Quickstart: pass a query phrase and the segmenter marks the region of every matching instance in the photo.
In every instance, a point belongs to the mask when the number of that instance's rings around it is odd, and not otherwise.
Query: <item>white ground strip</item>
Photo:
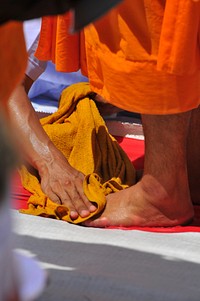
[[[110,134],[114,136],[119,136],[123,137],[132,138],[140,140],[144,140],[142,125],[133,121],[134,122],[127,122],[119,120],[107,120],[106,123],[107,126]]]
[[[20,214],[14,210],[12,214],[14,223],[15,248],[29,256],[37,258],[49,274],[49,284],[37,301],[62,301],[66,300],[73,301],[143,301],[200,301],[200,291],[199,279],[200,271],[200,233],[175,233],[171,234],[155,233],[131,230],[112,230],[88,228],[69,224],[65,222]]]

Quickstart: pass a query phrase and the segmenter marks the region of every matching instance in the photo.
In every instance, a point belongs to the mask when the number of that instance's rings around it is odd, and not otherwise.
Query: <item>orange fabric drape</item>
[[[0,102],[6,102],[10,95],[17,85],[23,78],[25,72],[27,60],[27,56],[25,43],[24,39],[22,23],[14,22],[9,22],[0,26],[0,68],[1,72],[0,85]]]
[[[189,0],[125,0],[99,20],[85,28],[84,33],[85,38],[79,46],[80,51],[78,58],[80,68],[84,67],[84,72],[89,78],[91,89],[100,94],[114,105],[127,110],[147,114],[172,114],[191,110],[199,105],[199,91],[200,77],[199,62],[200,52],[198,43],[200,10],[200,3],[196,3]],[[58,44],[62,44],[62,56],[70,59],[68,54],[69,40],[65,45],[59,35],[63,36],[67,34],[57,28],[56,36],[52,33],[47,37],[52,41],[50,47],[58,49]],[[63,65],[63,71],[69,71],[60,58],[55,62],[57,66]],[[74,60],[73,55],[70,60]]]
[[[200,30],[199,32],[200,24],[200,3],[195,3],[190,0],[167,0],[166,5],[161,34],[159,50],[158,55],[158,70],[165,70],[169,73],[180,75],[189,74],[193,74],[196,70],[200,68],[200,57],[199,38]]]
[[[88,75],[90,79],[91,88],[98,93],[102,95],[113,104],[124,109],[146,114],[169,114],[187,111],[197,107],[199,104],[199,86],[200,82],[199,59],[200,52],[198,42],[200,7],[198,3],[194,3],[190,0],[125,0],[123,3],[99,21],[85,29],[86,49],[88,65]]]
[[[79,70],[80,66],[79,57],[79,34],[70,34],[71,19],[71,15],[69,12],[65,14],[57,16],[43,17],[42,20],[41,30],[39,43],[38,48],[35,54],[38,59],[43,60],[51,60],[55,65],[57,71],[66,72],[73,72]]]

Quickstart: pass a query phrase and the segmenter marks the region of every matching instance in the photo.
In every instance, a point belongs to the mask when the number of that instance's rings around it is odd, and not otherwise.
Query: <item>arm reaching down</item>
[[[27,93],[33,82],[30,78],[26,76],[24,83],[18,86],[12,95],[8,103],[8,111],[12,125],[15,131],[17,137],[20,137],[19,146],[24,158],[28,161],[28,163],[36,169],[40,177],[41,188],[46,195],[53,201],[67,206],[70,210],[72,219],[76,219],[79,215],[82,217],[86,217],[92,212],[96,210],[95,206],[90,203],[84,194],[83,189],[83,183],[84,175],[80,172],[74,169],[63,155],[55,146],[51,141],[43,129],[27,95]],[[62,173],[64,169],[66,173]]]

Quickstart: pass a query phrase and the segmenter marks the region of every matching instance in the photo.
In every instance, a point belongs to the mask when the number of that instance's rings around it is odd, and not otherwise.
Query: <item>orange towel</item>
[[[102,18],[85,29],[85,44],[86,58],[84,59],[84,45],[81,44],[81,53],[83,53],[79,58],[81,69],[84,64],[84,74],[88,74],[92,90],[102,95],[113,104],[127,110],[148,114],[169,114],[187,111],[197,107],[199,104],[199,82],[200,82],[198,37],[199,29],[200,3],[196,3],[190,0],[125,0]],[[52,38],[55,42],[55,36],[51,35]],[[87,65],[87,73],[85,70]]]
[[[8,22],[0,27],[0,67],[1,71],[0,88],[0,101],[6,102],[10,95],[17,85],[23,78],[26,67],[27,57],[26,48],[24,39],[22,23],[16,22]]]
[[[64,155],[72,166],[86,175],[83,186],[84,192],[88,199],[96,204],[97,209],[90,217],[102,211],[106,203],[105,195],[123,189],[131,185],[135,184],[135,170],[132,164],[117,142],[108,132],[104,122],[98,111],[94,102],[90,97],[91,91],[87,82],[86,83],[75,84],[63,91],[58,111],[51,115],[41,120],[43,127],[55,145]],[[77,224],[89,218],[82,218],[80,217],[75,220],[71,220],[68,208],[54,203],[44,195],[39,182],[37,178],[29,173],[25,167],[21,170],[22,182],[23,186],[32,193],[28,203],[28,209],[20,211],[29,214],[46,216],[60,219]]]

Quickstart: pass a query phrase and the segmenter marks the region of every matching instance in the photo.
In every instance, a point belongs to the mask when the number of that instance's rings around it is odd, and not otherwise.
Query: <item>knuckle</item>
[[[50,198],[53,202],[58,204],[62,204],[60,200],[60,199],[53,197],[51,198]]]
[[[67,179],[64,180],[65,185],[67,185],[67,186],[71,184],[71,180],[67,178]]]

